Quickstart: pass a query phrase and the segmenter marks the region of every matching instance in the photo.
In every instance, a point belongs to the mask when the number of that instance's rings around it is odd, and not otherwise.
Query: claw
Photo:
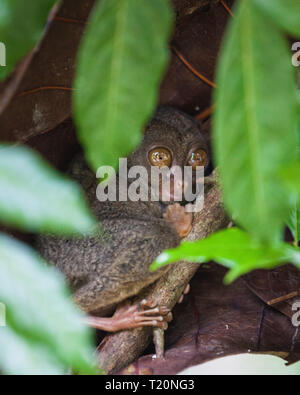
[[[155,308],[157,305],[156,303],[151,300],[144,299],[140,302],[140,306],[143,307],[147,307],[151,309]]]
[[[188,294],[189,293],[191,288],[190,285],[191,284],[188,284],[185,289],[183,293],[184,293],[184,295]]]
[[[169,312],[165,318],[165,321],[168,323],[172,321],[173,320],[173,316],[172,312]]]

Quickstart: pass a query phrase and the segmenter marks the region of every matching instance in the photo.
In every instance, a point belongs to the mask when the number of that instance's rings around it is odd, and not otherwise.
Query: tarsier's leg
[[[170,310],[164,307],[159,307],[148,301],[145,300],[138,305],[130,305],[127,301],[119,305],[114,315],[110,318],[106,318],[89,316],[85,318],[85,323],[91,327],[109,332],[116,332],[122,330],[131,329],[146,326],[150,326],[162,328],[163,330],[167,329],[168,325],[172,318]]]

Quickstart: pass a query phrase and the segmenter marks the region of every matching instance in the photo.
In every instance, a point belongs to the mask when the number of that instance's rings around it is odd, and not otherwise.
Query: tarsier
[[[163,250],[175,247],[180,243],[181,238],[187,235],[191,228],[192,214],[186,212],[183,206],[174,202],[174,196],[185,187],[184,183],[174,183],[171,174],[169,201],[115,201],[99,202],[96,197],[96,190],[99,182],[84,160],[83,156],[79,156],[72,162],[69,173],[83,188],[93,213],[98,219],[101,226],[97,235],[83,238],[59,238],[52,236],[38,236],[37,247],[43,257],[62,271],[71,287],[76,303],[88,314],[85,322],[95,328],[111,332],[143,326],[152,326],[166,329],[171,317],[170,311],[162,306],[156,306],[150,301],[145,300],[139,305],[130,304],[129,299],[167,272],[168,267],[153,273],[149,272],[149,266]],[[207,145],[199,126],[192,118],[177,110],[169,108],[160,108],[146,129],[143,141],[140,146],[128,159],[128,166],[138,165],[144,166],[150,174],[151,166],[167,167],[171,170],[175,166],[209,167],[209,158]],[[110,318],[106,318],[112,311],[116,311]]]

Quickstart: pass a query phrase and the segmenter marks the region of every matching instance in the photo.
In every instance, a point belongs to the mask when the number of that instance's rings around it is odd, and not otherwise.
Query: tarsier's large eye
[[[197,166],[203,166],[205,167],[208,163],[208,156],[206,152],[202,149],[197,149],[199,150],[195,150],[190,156],[188,161],[188,165],[191,166],[192,166],[193,169],[196,169]]]
[[[171,165],[172,161],[172,157],[171,153],[168,149],[160,147],[154,149],[149,152],[149,160],[152,166],[163,167],[167,166],[168,167]]]

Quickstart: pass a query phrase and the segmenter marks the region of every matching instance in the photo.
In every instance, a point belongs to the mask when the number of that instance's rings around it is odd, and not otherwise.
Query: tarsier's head
[[[196,171],[196,167],[204,167],[204,171],[207,171],[210,163],[208,146],[199,124],[190,117],[182,112],[171,108],[167,108],[161,107],[157,112],[154,117],[146,128],[144,138],[138,150],[131,155],[129,162],[130,166],[138,165],[146,168],[150,179],[151,168],[164,169],[169,173],[170,187],[166,191],[159,186],[159,199],[166,202],[183,201],[180,196],[184,195],[185,190],[197,182]],[[184,166],[190,166],[192,176],[192,180],[188,182],[188,177],[184,177]],[[177,168],[180,168],[183,176],[179,179],[176,175]]]

